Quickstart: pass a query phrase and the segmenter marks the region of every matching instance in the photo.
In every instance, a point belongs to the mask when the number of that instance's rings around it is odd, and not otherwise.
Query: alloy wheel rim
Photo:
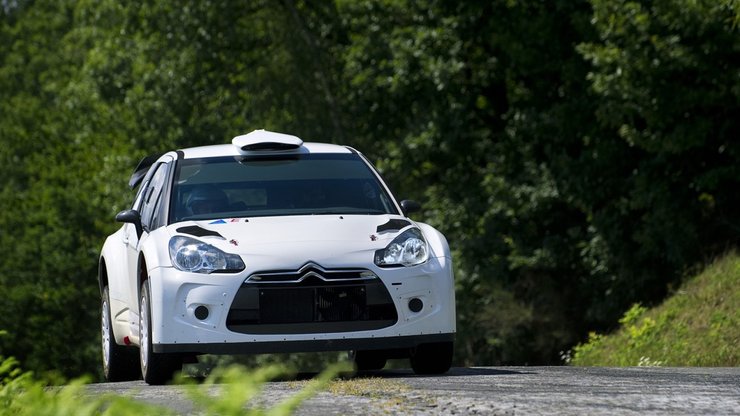
[[[110,360],[110,342],[109,313],[108,308],[107,301],[103,301],[102,305],[101,322],[101,336],[102,348],[103,360],[104,368],[107,370]]]
[[[140,317],[140,334],[141,342],[140,340],[141,364],[144,375],[146,373],[148,362],[148,345],[149,341],[148,326],[148,305],[146,297],[142,295]]]

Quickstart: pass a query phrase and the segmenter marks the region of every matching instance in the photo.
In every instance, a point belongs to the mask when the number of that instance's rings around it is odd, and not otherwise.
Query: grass
[[[378,401],[379,407],[387,414],[395,414],[401,412],[407,413],[412,411],[407,406],[407,401],[406,396],[411,390],[409,386],[400,382],[378,377],[357,378],[334,380],[328,385],[327,390],[334,395],[344,395],[359,396],[368,398]]]
[[[328,386],[327,390],[334,394],[362,396],[373,398],[383,398],[407,392],[411,389],[406,384],[383,378],[373,377],[367,378],[358,378],[332,381]]]
[[[578,345],[572,352],[571,364],[581,366],[740,366],[740,254],[732,252],[716,260],[698,275],[685,282],[679,290],[657,307],[649,309],[637,304],[627,311],[620,321],[621,327],[614,333],[606,335],[592,333],[586,343]]]

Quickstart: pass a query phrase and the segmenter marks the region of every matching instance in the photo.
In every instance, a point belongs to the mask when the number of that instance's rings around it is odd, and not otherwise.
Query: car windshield
[[[369,166],[357,154],[303,154],[277,157],[223,157],[181,160],[178,164],[175,175],[172,196],[170,222],[247,217],[296,215],[349,214],[373,215],[397,213],[391,199]]]

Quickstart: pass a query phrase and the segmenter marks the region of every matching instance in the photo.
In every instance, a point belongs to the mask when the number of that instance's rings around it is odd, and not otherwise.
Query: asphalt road
[[[436,377],[419,377],[406,370],[386,370],[348,379],[338,391],[320,393],[302,404],[297,413],[306,415],[429,414],[444,414],[527,415],[531,414],[580,415],[740,415],[740,368],[673,368],[651,367],[614,368],[547,367],[488,367],[484,368],[454,368],[447,375]],[[183,386],[148,386],[140,381],[127,383],[106,383],[89,385],[88,391],[91,395],[110,393],[129,395],[139,400],[164,406],[183,414],[199,414],[203,412],[190,401]],[[256,402],[260,406],[270,406],[296,393],[306,381],[270,382]],[[219,394],[214,387],[210,394]]]

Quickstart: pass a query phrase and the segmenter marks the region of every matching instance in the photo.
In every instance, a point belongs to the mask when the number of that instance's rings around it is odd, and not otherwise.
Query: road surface
[[[651,367],[614,368],[547,367],[482,367],[478,368],[453,368],[447,375],[436,377],[415,376],[408,370],[384,370],[338,382],[331,391],[323,391],[301,405],[297,414],[326,416],[333,415],[401,414],[518,415],[541,414],[568,415],[583,414],[596,415],[740,415],[740,368],[673,368]],[[167,407],[181,414],[203,414],[189,398],[183,386],[149,386],[139,381],[126,383],[101,383],[88,386],[89,394],[115,393],[131,396],[138,400]],[[270,382],[256,401],[259,406],[268,407],[297,392],[307,381]],[[212,388],[211,394],[217,394],[216,388]]]

